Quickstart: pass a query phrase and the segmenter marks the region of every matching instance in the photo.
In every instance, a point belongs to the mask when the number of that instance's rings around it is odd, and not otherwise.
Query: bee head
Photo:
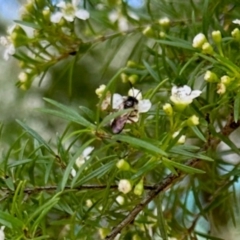
[[[131,96],[128,96],[126,100],[124,102],[124,109],[133,108],[137,103],[138,105],[138,101],[135,97]]]

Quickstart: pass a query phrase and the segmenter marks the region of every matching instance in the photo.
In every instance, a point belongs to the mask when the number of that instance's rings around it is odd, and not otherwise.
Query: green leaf
[[[53,100],[48,99],[44,98],[44,100],[48,102],[58,108],[62,110],[63,111],[60,111],[48,109],[43,108],[39,109],[42,112],[48,113],[59,117],[69,121],[75,122],[83,126],[87,127],[91,127],[92,128],[96,126],[90,122],[80,115],[75,111],[70,108],[59,103]]]
[[[192,126],[191,128],[198,138],[202,140],[204,142],[206,142],[207,141],[205,137],[201,131],[197,126]]]
[[[167,153],[160,149],[160,147],[158,147],[146,141],[136,138],[128,136],[120,135],[116,135],[111,138],[114,140],[120,141],[124,142],[129,143],[129,144],[137,147],[142,148],[148,151],[154,152],[155,154],[159,154],[165,156],[167,156]]]
[[[179,155],[180,155],[190,158],[195,158],[193,159],[197,158],[203,160],[210,161],[214,161],[213,159],[207,156],[203,155],[199,153],[193,153],[188,151],[184,150],[185,149],[181,147],[183,146],[175,146],[168,152],[173,153]]]
[[[202,174],[205,173],[204,171],[199,169],[188,166],[187,165],[181,164],[177,162],[169,160],[169,159],[164,158],[162,159],[163,163],[166,163],[175,167],[187,173],[193,174],[196,173]]]
[[[158,74],[154,71],[150,65],[144,60],[143,59],[143,63],[146,68],[150,74],[153,78],[154,79],[158,82],[160,81]]]
[[[234,121],[237,122],[239,118],[240,104],[240,91],[236,96],[234,102]]]
[[[14,22],[18,23],[18,24],[26,26],[32,28],[40,30],[41,28],[42,27],[32,22],[22,21],[18,20],[14,20]]]
[[[76,160],[82,153],[85,149],[87,147],[95,140],[93,139],[90,140],[81,146],[81,147],[70,160],[64,173],[61,184],[61,190],[65,190],[64,189],[69,178],[69,176],[74,164],[75,164]]]
[[[99,124],[98,128],[102,128],[101,127],[106,125],[110,123],[112,119],[114,119],[124,114],[125,114],[129,113],[133,111],[133,109],[124,109],[126,110],[121,110],[114,113],[110,114],[105,117],[104,118],[100,124]]]
[[[116,161],[111,161],[106,164],[105,164],[99,168],[93,171],[79,180],[74,186],[75,187],[76,187],[83,184],[84,183],[89,181],[94,178],[99,178],[106,174],[108,172],[113,168],[114,165],[115,167]]]
[[[16,120],[18,124],[22,126],[25,130],[28,133],[35,139],[40,143],[53,155],[55,155],[54,151],[49,147],[49,143],[48,145],[44,140],[39,134],[29,127],[24,123],[22,121],[18,120]]]
[[[185,49],[190,50],[194,50],[194,49],[190,43],[186,41],[185,42],[179,39],[176,41],[160,40],[156,40],[156,42],[166,45],[176,47]]]
[[[18,219],[19,218],[13,216],[8,213],[1,210],[0,211],[0,221],[1,225],[11,228],[11,229],[18,228],[22,229],[24,227],[24,223]]]
[[[139,169],[137,173],[136,173],[130,178],[133,179],[134,179],[144,175],[146,173],[154,169],[161,164],[162,164],[162,162],[157,160],[150,160],[148,161]]]

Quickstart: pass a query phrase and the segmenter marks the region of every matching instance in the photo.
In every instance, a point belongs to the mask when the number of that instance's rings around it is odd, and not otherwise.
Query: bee
[[[131,96],[123,97],[121,95],[122,101],[122,102],[119,106],[119,110],[121,110],[133,108],[133,109],[134,110],[129,113],[124,114],[114,119],[111,124],[112,133],[117,134],[121,133],[121,132],[125,126],[125,125],[128,121],[133,122],[131,119],[131,117],[135,117],[138,112],[135,108],[138,104],[139,102],[136,97]]]

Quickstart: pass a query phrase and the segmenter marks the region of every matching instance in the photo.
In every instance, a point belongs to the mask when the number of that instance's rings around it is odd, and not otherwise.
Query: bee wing
[[[115,135],[116,134],[120,133],[123,129],[126,123],[128,118],[128,113],[127,115],[121,116],[117,118],[115,118],[111,124],[112,131]]]

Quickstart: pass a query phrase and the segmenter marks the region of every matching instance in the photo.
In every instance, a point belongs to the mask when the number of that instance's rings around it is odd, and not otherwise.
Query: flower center
[[[63,9],[63,13],[66,15],[70,15],[71,16],[75,15],[75,11],[76,11],[75,7],[70,3],[67,3],[65,8]]]

